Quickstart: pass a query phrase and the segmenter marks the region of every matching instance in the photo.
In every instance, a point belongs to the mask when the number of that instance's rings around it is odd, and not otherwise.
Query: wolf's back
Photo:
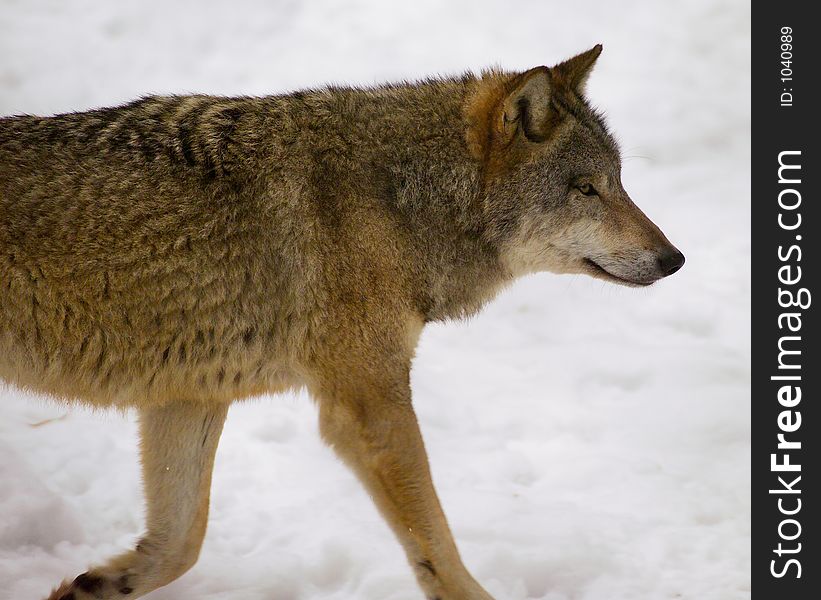
[[[245,137],[243,121],[255,117],[257,108],[249,101],[194,96],[146,99],[121,107],[44,118],[27,116],[0,118],[0,379],[37,390],[110,403],[123,394],[123,386],[163,389],[221,385],[229,379],[242,380],[243,375],[228,373],[217,364],[235,350],[254,357],[261,351],[259,328],[277,329],[266,309],[286,311],[296,270],[295,249],[283,247],[282,241],[301,238],[283,229],[295,222],[265,191],[252,140]]]

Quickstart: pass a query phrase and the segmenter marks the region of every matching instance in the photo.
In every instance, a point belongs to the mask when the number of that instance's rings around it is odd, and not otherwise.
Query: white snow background
[[[633,198],[688,257],[682,272],[648,289],[626,289],[580,276],[537,275],[518,282],[470,322],[430,325],[423,335],[413,372],[415,402],[440,496],[468,568],[498,600],[736,599],[750,597],[750,470],[749,5],[743,1],[453,2],[355,0],[328,2],[23,1],[0,0],[0,114],[47,114],[121,103],[147,93],[271,94],[327,83],[367,84],[499,65],[520,69],[557,62],[602,41],[605,48],[587,88],[592,102],[605,110],[626,154],[623,179]],[[305,395],[263,398],[232,407],[216,460],[209,530],[198,565],[180,580],[148,596],[153,600],[185,598],[240,600],[408,600],[422,598],[401,550],[358,482],[318,439],[314,405]],[[41,599],[56,583],[132,545],[143,525],[134,415],[73,410],[7,388],[0,390],[0,599]]]

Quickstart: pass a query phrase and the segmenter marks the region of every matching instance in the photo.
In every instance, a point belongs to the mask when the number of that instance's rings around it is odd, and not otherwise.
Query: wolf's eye
[[[577,186],[577,188],[583,195],[588,196],[593,196],[598,194],[597,190],[589,183],[585,183]]]

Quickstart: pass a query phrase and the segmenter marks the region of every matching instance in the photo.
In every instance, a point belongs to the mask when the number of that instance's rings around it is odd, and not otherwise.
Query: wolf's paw
[[[134,588],[129,583],[130,578],[128,574],[121,575],[114,579],[98,574],[88,572],[80,575],[71,582],[65,581],[51,593],[47,600],[102,600],[125,599],[133,597]]]
[[[462,585],[458,587],[451,585],[446,588],[440,585],[428,586],[424,586],[427,600],[495,600],[484,589],[475,582]]]

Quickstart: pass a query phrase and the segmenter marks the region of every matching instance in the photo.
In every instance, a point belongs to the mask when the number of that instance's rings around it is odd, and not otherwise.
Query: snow
[[[0,4],[0,113],[51,113],[119,103],[149,92],[273,93],[331,82],[366,84],[500,64],[513,69],[551,63],[603,41],[605,49],[589,84],[589,95],[607,114],[625,149],[624,185],[688,258],[681,272],[647,290],[624,289],[586,278],[543,274],[520,281],[471,321],[430,326],[423,335],[413,373],[415,401],[437,486],[465,561],[479,581],[499,600],[737,599],[750,597],[750,370],[749,5],[733,0],[512,3],[351,0],[343,2],[210,2],[6,0]],[[232,407],[215,466],[209,529],[199,563],[187,575],[148,598],[375,600],[408,600],[422,597],[400,549],[359,484],[318,439],[314,405],[302,395],[259,399]],[[53,585],[132,545],[143,524],[134,415],[68,409],[11,389],[0,389],[0,599],[42,598]]]

